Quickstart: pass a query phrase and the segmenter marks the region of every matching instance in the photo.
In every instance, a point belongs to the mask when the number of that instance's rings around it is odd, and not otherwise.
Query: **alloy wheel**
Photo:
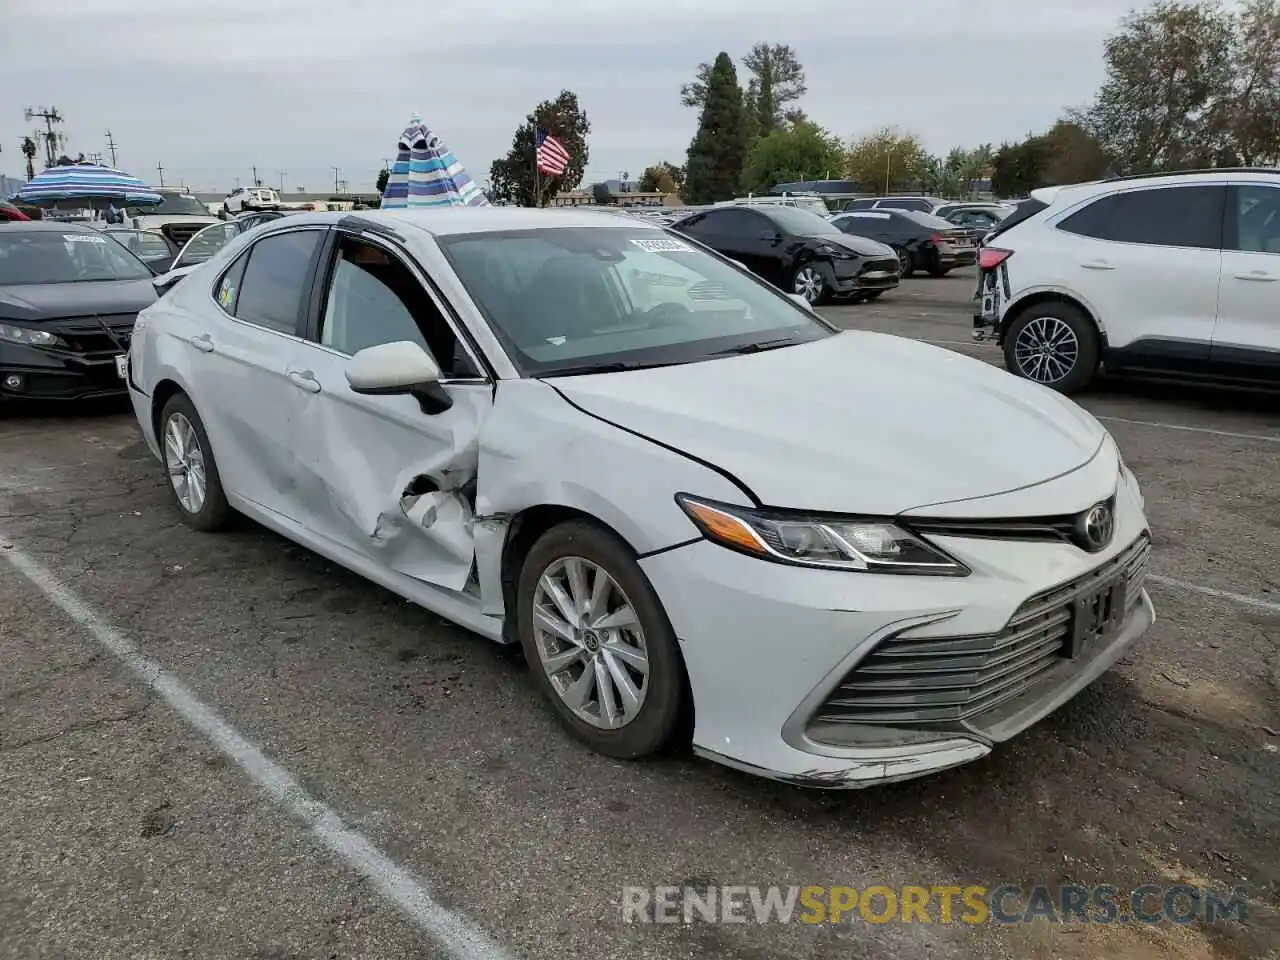
[[[793,287],[794,292],[803,296],[811,304],[816,304],[821,296],[824,286],[824,281],[820,273],[813,266],[804,266],[795,275]]]
[[[649,662],[644,633],[633,605],[617,581],[603,567],[582,557],[565,557],[550,563],[538,580],[533,599],[533,632],[540,663],[555,692],[580,720],[600,729],[620,729],[634,720],[643,706],[648,692]]]
[[[189,420],[180,412],[174,412],[168,418],[165,428],[165,456],[167,471],[177,499],[183,510],[191,514],[199,513],[205,503],[207,487],[207,480],[204,456],[197,433]]]
[[[897,253],[900,269],[901,276],[905,277],[912,271],[912,260],[910,252],[905,249],[899,249]]]
[[[1014,356],[1019,371],[1030,380],[1046,385],[1059,382],[1069,375],[1079,359],[1080,345],[1077,335],[1068,323],[1058,317],[1047,316],[1033,318],[1019,331],[1014,344]]]

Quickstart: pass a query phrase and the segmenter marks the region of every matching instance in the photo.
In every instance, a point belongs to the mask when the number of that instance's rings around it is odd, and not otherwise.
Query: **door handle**
[[[211,337],[208,333],[188,338],[188,342],[202,352],[212,352],[215,348]]]
[[[1114,266],[1104,261],[1094,261],[1090,262],[1082,263],[1081,266],[1086,269],[1097,270],[1115,270]]]
[[[1236,274],[1234,278],[1248,281],[1265,282],[1274,282],[1280,278],[1262,271],[1256,271],[1246,274]]]
[[[289,380],[297,387],[311,393],[317,393],[321,391],[321,385],[310,371],[301,371],[291,370],[287,372]]]

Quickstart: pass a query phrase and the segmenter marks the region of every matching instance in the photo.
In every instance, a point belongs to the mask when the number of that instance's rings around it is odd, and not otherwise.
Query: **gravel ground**
[[[1123,663],[1075,700],[982,762],[924,780],[854,793],[801,792],[686,757],[633,766],[593,756],[566,740],[535,696],[522,661],[249,523],[215,538],[182,527],[128,410],[33,412],[0,420],[0,560],[0,690],[0,958],[370,958],[444,958],[459,936],[421,931],[465,916],[512,957],[767,960],[882,958],[1262,958],[1280,938],[1274,914],[1280,891],[1280,404],[1264,398],[1178,387],[1104,383],[1080,401],[1105,421],[1143,485],[1154,530],[1157,626]],[[1249,923],[1169,925],[624,924],[619,907],[623,885],[744,884],[1111,884],[1121,889],[1180,881],[1248,890]],[[971,270],[942,280],[914,279],[874,304],[829,309],[838,324],[915,336],[997,362],[994,347],[968,344]],[[112,651],[181,685],[178,711],[129,671]],[[374,845],[364,877],[348,863],[359,840]],[[352,833],[316,817],[337,813]],[[479,945],[470,956],[501,955]]]

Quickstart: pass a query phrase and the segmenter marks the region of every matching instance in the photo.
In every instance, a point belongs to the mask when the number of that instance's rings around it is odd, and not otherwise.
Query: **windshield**
[[[955,225],[940,217],[915,210],[901,210],[897,212],[923,226],[933,230],[952,230]]]
[[[99,234],[42,232],[0,234],[0,285],[41,284],[143,279],[152,277],[151,271],[121,245]]]
[[[131,205],[126,208],[129,216],[198,216],[207,217],[211,216],[209,209],[194,196],[174,193],[162,193],[163,200],[160,204],[148,205]]]
[[[801,236],[815,236],[837,234],[841,232],[822,216],[807,210],[780,205],[770,206],[766,209],[762,205],[752,208],[763,213],[786,232]]]
[[[459,277],[522,372],[534,376],[573,372],[606,364],[668,364],[689,362],[758,344],[781,346],[824,338],[835,331],[773,288],[665,231],[624,226],[603,226],[463,234],[436,238]]]

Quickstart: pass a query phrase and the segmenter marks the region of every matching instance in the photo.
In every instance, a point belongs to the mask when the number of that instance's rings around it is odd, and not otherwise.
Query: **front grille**
[[[904,517],[903,521],[916,533],[939,536],[1036,542],[1052,542],[1075,543],[1077,527],[1081,514],[1070,514],[1015,518],[983,519],[960,519],[925,517]],[[1114,494],[1104,502],[1114,514],[1116,498]]]
[[[871,273],[885,272],[895,274],[899,273],[900,269],[900,262],[895,258],[886,258],[882,259],[874,259],[865,261],[859,272],[859,276]]]
[[[813,723],[939,730],[968,728],[978,730],[1001,708],[1010,708],[1033,688],[1070,675],[1073,662],[1066,657],[1077,600],[1119,573],[1128,581],[1125,616],[1139,600],[1150,557],[1150,538],[1145,534],[1115,558],[1087,574],[1031,597],[1019,607],[1001,632],[993,635],[931,638],[890,637],[880,642],[842,681],[811,719]]]
[[[41,325],[41,329],[57,335],[68,344],[68,348],[62,348],[59,352],[75,354],[89,360],[106,359],[122,352],[121,347],[128,348],[136,315],[132,314],[105,315],[100,318],[112,333],[107,333],[94,317],[81,317],[52,321]]]
[[[159,229],[168,239],[180,248],[186,244],[195,234],[210,225],[206,223],[173,223],[164,225]]]

